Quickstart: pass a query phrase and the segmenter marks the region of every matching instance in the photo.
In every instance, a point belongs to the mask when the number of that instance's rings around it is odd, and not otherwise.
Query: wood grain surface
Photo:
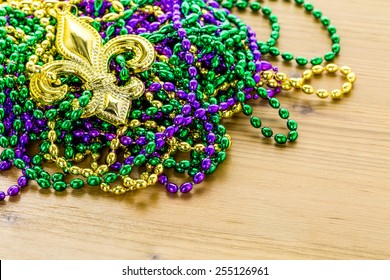
[[[233,139],[233,145],[226,160],[219,169],[190,195],[181,197],[171,197],[159,186],[118,197],[106,194],[92,188],[62,193],[40,190],[35,186],[30,187],[14,200],[0,205],[1,259],[390,259],[390,91],[389,87],[390,59],[390,2],[385,0],[331,0],[327,1],[311,0],[315,7],[321,9],[338,29],[341,39],[342,52],[335,62],[340,65],[350,65],[358,77],[353,92],[338,102],[323,100],[295,91],[279,95],[282,105],[290,109],[293,118],[299,122],[300,141],[286,147],[279,147],[259,136],[259,131],[252,128],[247,117],[237,116],[224,122]],[[261,1],[278,15],[282,29],[278,46],[295,54],[310,57],[328,52],[331,42],[325,29],[308,14],[288,1],[268,1]],[[270,31],[269,22],[260,14],[235,11],[258,33],[258,39],[266,40]],[[277,111],[255,102],[255,111],[265,123],[284,131],[285,123],[278,119]],[[313,81],[315,87],[324,86],[330,89],[340,87],[342,79],[329,76]],[[297,77],[304,69],[267,57],[284,72]],[[16,171],[1,174],[1,186],[3,190],[17,179]]]

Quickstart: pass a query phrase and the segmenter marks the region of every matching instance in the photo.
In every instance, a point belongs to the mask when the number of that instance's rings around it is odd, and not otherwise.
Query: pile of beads
[[[118,195],[159,183],[170,193],[187,193],[200,183],[222,163],[231,144],[231,139],[221,121],[242,111],[249,118],[252,126],[259,129],[264,137],[273,138],[278,145],[296,141],[298,125],[274,96],[283,89],[294,87],[294,82],[260,56],[265,53],[264,44],[258,42],[254,31],[226,8],[245,6],[241,1],[228,1],[219,6],[219,1],[183,0],[94,1],[86,0],[59,4],[55,1],[18,1],[2,4],[0,8],[0,61],[3,65],[0,81],[0,144],[3,149],[0,158],[0,171],[10,170],[14,165],[22,173],[16,185],[9,187],[7,192],[0,191],[0,200],[16,195],[33,180],[42,188],[63,191],[69,188],[78,189],[87,184]],[[153,44],[156,59],[149,68],[135,71],[133,62],[142,58],[142,50],[135,48],[110,56],[105,62],[111,76],[102,86],[113,83],[119,87],[127,87],[138,78],[145,87],[143,94],[133,100],[124,124],[113,124],[93,114],[86,116],[98,89],[89,87],[85,80],[76,75],[82,70],[65,72],[61,77],[49,71],[45,76],[55,90],[66,89],[64,96],[56,102],[45,104],[33,97],[32,77],[43,74],[51,63],[67,63],[58,40],[64,32],[57,17],[63,13],[82,26],[92,26],[102,39],[103,44],[115,44],[115,39],[130,34],[141,36]],[[278,110],[280,118],[286,120],[288,134],[276,133],[253,114],[253,110],[247,101],[258,98],[267,100],[271,107]],[[187,174],[190,179],[181,185],[174,184],[167,176],[168,169]],[[44,167],[47,162],[55,163],[59,171],[51,175]],[[272,13],[263,7],[263,13],[268,14],[275,30],[279,28]],[[33,154],[27,149],[33,143],[39,143],[39,150]],[[176,152],[189,153],[189,160],[179,160]],[[352,83],[352,74],[344,67],[342,71]],[[118,110],[120,104],[114,102],[108,108],[112,111]],[[74,47],[72,56],[80,60],[80,55]],[[252,10],[259,10],[258,5],[251,3]],[[90,164],[87,168],[81,163],[86,161]]]

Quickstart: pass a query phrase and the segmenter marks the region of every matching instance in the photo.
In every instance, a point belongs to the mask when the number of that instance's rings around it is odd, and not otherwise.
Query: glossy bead
[[[72,180],[69,184],[71,188],[75,189],[79,189],[83,187],[84,185],[84,181],[82,179],[76,178]]]
[[[50,188],[51,185],[49,180],[41,178],[37,180],[37,182],[40,187],[45,189]]]
[[[318,75],[322,74],[325,69],[324,67],[320,65],[317,65],[312,68],[312,72],[316,75]]]
[[[287,137],[283,134],[277,134],[274,136],[274,140],[279,144],[285,144],[287,141]]]
[[[347,66],[343,66],[340,68],[340,72],[345,75],[347,75],[352,72],[351,68]]]
[[[291,120],[291,119],[287,121],[287,126],[289,130],[297,130],[298,126],[297,122],[295,120]]]
[[[14,185],[10,187],[9,188],[7,191],[8,196],[10,196],[10,197],[18,195],[20,192],[20,187],[16,185]]]
[[[347,82],[343,84],[341,90],[343,94],[345,93],[349,93],[352,89],[352,83],[348,82]]]
[[[269,101],[269,105],[270,103],[271,107],[276,109],[280,107],[280,101],[279,103],[278,99],[274,98],[270,98]]]
[[[260,128],[261,126],[261,120],[257,117],[251,117],[250,121],[252,126],[255,128]]]
[[[53,189],[56,191],[60,192],[66,190],[67,186],[65,182],[59,181],[57,183],[56,181],[53,185]]]
[[[189,182],[185,182],[187,183],[183,183],[180,187],[180,192],[183,193],[187,193],[191,191],[193,187],[193,184]]]
[[[342,91],[338,89],[336,89],[330,92],[332,93],[330,94],[333,99],[340,99],[343,95]]]
[[[285,108],[280,108],[279,111],[279,116],[283,119],[288,119],[290,114],[289,115],[289,111]]]
[[[296,58],[296,62],[301,66],[303,66],[307,64],[308,62],[308,60],[304,57],[301,56]]]
[[[352,72],[347,75],[347,79],[350,83],[354,83],[356,80],[356,74],[353,72]]]
[[[261,131],[263,135],[263,136],[268,138],[272,137],[273,133],[272,129],[268,127],[263,127]]]
[[[293,142],[295,142],[297,140],[298,136],[298,132],[294,130],[295,131],[290,131],[287,136],[288,141]]]
[[[322,57],[315,57],[313,58],[312,58],[310,62],[311,62],[312,65],[318,65],[322,64],[323,60]]]
[[[87,183],[92,186],[95,186],[100,185],[101,181],[101,179],[97,176],[92,176],[94,175],[90,176],[87,179]]]
[[[319,89],[316,91],[316,95],[320,98],[327,98],[329,96],[329,92],[325,89]]]
[[[306,84],[302,86],[302,91],[306,94],[313,94],[314,92],[314,88],[310,85],[309,85]]]
[[[335,53],[331,52],[327,52],[329,53],[326,53],[324,57],[326,61],[332,61],[335,57]]]
[[[333,73],[337,72],[339,68],[338,67],[336,64],[327,64],[325,68],[327,72],[332,73]]]

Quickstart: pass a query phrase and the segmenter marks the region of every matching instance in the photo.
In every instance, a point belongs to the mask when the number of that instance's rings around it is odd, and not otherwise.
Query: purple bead
[[[5,199],[6,195],[3,191],[0,191],[0,201],[3,201]]]
[[[187,116],[189,117],[184,118],[183,125],[186,126],[187,126],[192,123],[193,118],[191,116]]]
[[[190,53],[186,53],[185,55],[185,59],[186,63],[191,65],[192,63],[193,65],[194,60],[194,56]]]
[[[208,143],[213,144],[215,142],[216,138],[215,134],[211,132],[207,135],[207,141]]]
[[[134,156],[129,156],[131,157],[126,158],[124,162],[124,164],[128,165],[132,165],[134,160]]]
[[[163,185],[166,185],[168,182],[168,177],[165,175],[160,175],[158,179],[159,183]]]
[[[73,134],[76,138],[77,137],[82,137],[84,135],[84,131],[80,129],[76,130],[73,132]]]
[[[174,120],[174,124],[177,125],[181,125],[183,123],[184,117],[181,115],[177,115]]]
[[[169,82],[165,82],[163,86],[164,89],[168,91],[172,91],[175,90],[175,85],[173,83]]]
[[[189,88],[191,91],[195,91],[198,87],[198,83],[197,80],[193,79],[192,79],[189,84]]]
[[[197,70],[194,66],[190,66],[192,67],[189,67],[188,71],[190,76],[193,77],[195,77],[197,74]]]
[[[28,180],[26,176],[22,176],[20,177],[19,177],[18,181],[18,185],[22,188],[27,186],[28,182]]]
[[[182,44],[182,48],[185,50],[189,50],[191,46],[191,44],[189,40],[187,39],[183,39]]]
[[[164,135],[168,138],[172,137],[174,133],[174,127],[170,126],[168,127],[167,127],[164,133]]]
[[[266,71],[272,69],[272,67],[271,63],[270,63],[266,61],[261,61],[261,69],[262,71]]]
[[[109,167],[114,171],[119,171],[121,169],[122,165],[120,162],[116,162]]]
[[[228,109],[228,103],[226,102],[221,102],[219,107],[221,108],[219,109],[223,111]]]
[[[95,138],[101,135],[100,131],[97,129],[93,129],[89,131],[89,135],[94,138]]]
[[[105,136],[108,141],[111,141],[116,138],[116,135],[112,133],[106,133]]]
[[[205,158],[202,162],[202,169],[204,170],[208,170],[210,168],[211,164],[211,160],[209,158]]]
[[[132,140],[131,138],[127,136],[122,136],[124,137],[121,137],[120,141],[123,145],[127,146],[132,144]]]
[[[191,92],[188,94],[188,99],[187,100],[191,103],[195,101],[196,100],[196,96],[195,93]]]
[[[188,104],[187,104],[182,107],[182,111],[183,115],[188,115],[191,111],[192,109],[190,105]]]
[[[193,187],[193,184],[189,182],[185,182],[187,183],[183,183],[180,187],[180,192],[183,193],[187,193],[191,191]]]
[[[182,99],[187,99],[188,95],[185,91],[181,90],[178,90],[177,92],[177,96]]]
[[[211,131],[213,129],[213,125],[211,123],[207,122],[204,124],[205,131],[206,130],[207,131]]]
[[[156,139],[156,148],[159,149],[160,149],[164,146],[165,142],[163,138],[160,138]]]
[[[203,183],[203,181],[205,177],[204,173],[200,172],[196,173],[193,179],[194,183],[196,184],[200,184],[202,181]]]
[[[212,104],[208,107],[208,111],[211,113],[215,113],[218,112],[219,108],[218,105]]]
[[[178,32],[178,36],[181,38],[183,38],[187,36],[187,33],[185,29],[181,28],[179,28],[177,32]]]
[[[202,108],[200,108],[196,110],[194,114],[194,117],[197,118],[203,118],[205,116],[206,112],[206,110]]]
[[[28,142],[28,135],[26,134],[24,134],[20,137],[19,142],[22,146],[25,146]]]
[[[178,186],[176,184],[172,183],[168,183],[166,186],[166,189],[168,192],[173,194],[178,192]]]
[[[156,82],[152,83],[149,87],[149,91],[157,91],[161,89],[161,84]]]
[[[208,156],[212,156],[215,152],[215,150],[214,145],[209,145],[207,146],[205,151]]]
[[[14,185],[10,187],[9,188],[7,192],[8,196],[14,196],[18,195],[20,191],[20,187],[16,185]]]
[[[6,161],[1,161],[0,164],[0,171],[5,171],[11,168],[12,166],[12,162]]]

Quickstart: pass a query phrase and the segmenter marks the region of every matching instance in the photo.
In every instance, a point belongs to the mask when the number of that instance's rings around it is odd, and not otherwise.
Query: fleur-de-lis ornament
[[[45,105],[52,105],[64,99],[69,90],[68,85],[52,86],[58,76],[71,75],[79,77],[83,82],[83,88],[92,91],[92,97],[89,103],[84,109],[82,117],[88,117],[94,115],[114,125],[126,124],[126,120],[131,104],[131,100],[140,97],[144,92],[144,84],[136,77],[132,76],[125,86],[118,86],[116,78],[109,70],[110,60],[116,55],[126,52],[132,52],[135,56],[126,63],[135,73],[146,70],[153,62],[155,58],[154,46],[143,37],[135,35],[123,35],[110,40],[103,47],[102,40],[99,34],[91,25],[75,16],[70,11],[70,6],[62,3],[56,6],[57,20],[56,49],[63,56],[64,60],[53,61],[44,65],[39,73],[33,74],[30,81],[30,88],[31,96],[39,103]]]

